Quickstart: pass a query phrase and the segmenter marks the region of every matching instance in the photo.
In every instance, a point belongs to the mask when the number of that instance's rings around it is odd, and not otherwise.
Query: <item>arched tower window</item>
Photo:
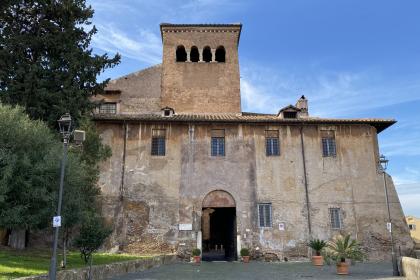
[[[216,50],[215,55],[215,60],[218,62],[225,62],[225,48],[223,46],[219,46]]]
[[[197,47],[196,46],[192,46],[191,48],[190,57],[191,62],[198,62],[199,60],[199,52]]]
[[[209,46],[205,46],[207,47],[204,47],[203,52],[203,61],[207,62],[211,62],[212,60],[212,55],[211,48]]]
[[[176,50],[176,62],[183,62],[187,61],[187,54],[184,46],[183,45],[179,45]]]

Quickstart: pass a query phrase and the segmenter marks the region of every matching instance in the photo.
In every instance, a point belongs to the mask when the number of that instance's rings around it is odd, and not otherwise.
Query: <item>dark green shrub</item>
[[[243,248],[240,250],[240,254],[243,258],[243,256],[249,256],[250,255],[249,250],[248,248]]]
[[[192,255],[195,256],[200,256],[201,254],[201,250],[198,248],[196,248],[192,250]]]

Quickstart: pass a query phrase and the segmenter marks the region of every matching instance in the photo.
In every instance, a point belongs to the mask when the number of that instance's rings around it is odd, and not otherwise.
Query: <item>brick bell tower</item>
[[[162,87],[162,98],[161,103],[162,107],[168,106],[174,109],[176,113],[241,113],[240,92],[240,81],[238,57],[238,46],[242,24],[172,24],[164,23],[160,25],[163,44]]]

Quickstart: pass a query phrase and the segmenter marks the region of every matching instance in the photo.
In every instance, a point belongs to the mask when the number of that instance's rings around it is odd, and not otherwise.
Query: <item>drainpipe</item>
[[[304,183],[305,189],[306,201],[308,230],[309,235],[309,239],[313,238],[312,237],[311,219],[310,214],[309,194],[308,189],[307,173],[306,166],[305,150],[303,134],[303,126],[301,126],[300,129],[301,146],[301,150],[303,162]]]
[[[128,126],[125,120],[123,123],[124,134],[123,151],[122,163],[121,174],[120,193],[120,200],[123,200],[124,194],[124,187],[125,171],[125,167],[126,151],[128,132]]]

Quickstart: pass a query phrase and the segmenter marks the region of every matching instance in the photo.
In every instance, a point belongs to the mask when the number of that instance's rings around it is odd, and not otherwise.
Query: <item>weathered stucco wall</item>
[[[116,229],[108,244],[109,248],[130,251],[164,252],[177,251],[182,255],[187,254],[196,244],[197,232],[201,231],[202,200],[212,190],[223,190],[231,194],[236,203],[237,231],[243,245],[254,249],[259,246],[261,252],[275,254],[278,258],[307,256],[308,250],[304,243],[309,240],[308,222],[301,142],[301,127],[289,125],[236,124],[159,124],[130,122],[126,123],[97,123],[105,144],[112,145],[113,157],[102,165],[100,184],[104,197],[104,213]],[[302,129],[305,152],[312,237],[328,239],[339,233],[350,233],[367,247],[371,259],[382,259],[388,256],[389,245],[386,224],[387,217],[382,174],[378,173],[376,164],[378,152],[376,130],[368,125],[319,126],[307,125]],[[395,238],[403,252],[412,248],[412,243],[400,204],[391,178],[387,176]],[[213,158],[210,153],[211,129],[225,129],[226,156]],[[151,156],[151,130],[157,128],[166,128],[166,156]],[[320,131],[324,129],[334,130],[337,146],[337,157],[323,158]],[[265,153],[265,130],[279,130],[280,156],[267,157]],[[263,229],[258,227],[257,203],[271,203],[273,212],[273,227]],[[329,212],[330,207],[342,208],[343,226],[342,230],[331,230]],[[178,231],[178,224],[192,224],[192,231]],[[279,231],[279,223],[285,223],[285,231]]]

